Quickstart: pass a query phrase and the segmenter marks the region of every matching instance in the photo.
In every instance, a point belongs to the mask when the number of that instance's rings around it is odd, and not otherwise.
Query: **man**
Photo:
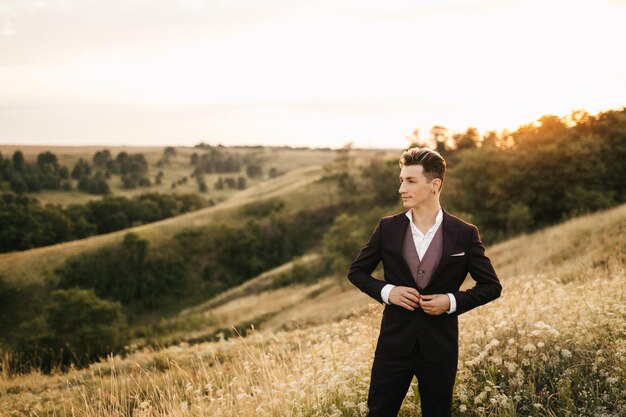
[[[414,375],[417,377],[423,417],[450,416],[453,388],[457,369],[458,351],[458,315],[498,298],[501,292],[501,285],[480,239],[477,227],[451,215],[441,208],[439,200],[446,172],[446,162],[440,154],[425,148],[411,148],[403,153],[400,159],[400,193],[404,206],[408,211],[381,219],[366,245],[361,250],[351,266],[348,275],[349,280],[363,292],[385,305],[372,368],[368,397],[369,417],[396,416]],[[474,287],[465,291],[459,290],[468,272],[475,281]],[[371,274],[382,260],[385,281],[374,278]]]

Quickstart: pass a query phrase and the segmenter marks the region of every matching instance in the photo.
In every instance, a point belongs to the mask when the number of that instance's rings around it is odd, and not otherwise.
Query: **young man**
[[[362,291],[379,302],[385,304],[373,363],[368,397],[369,417],[396,416],[414,375],[417,377],[423,417],[450,416],[453,388],[457,369],[458,351],[458,315],[500,297],[501,285],[480,239],[477,227],[451,215],[441,208],[439,199],[446,172],[446,162],[440,154],[425,148],[411,148],[403,153],[400,159],[400,194],[407,211],[381,219],[366,245],[361,250],[351,266],[348,275],[349,280]],[[459,290],[468,273],[476,282],[474,287],[465,291]],[[370,275],[382,260],[384,271],[384,282]]]

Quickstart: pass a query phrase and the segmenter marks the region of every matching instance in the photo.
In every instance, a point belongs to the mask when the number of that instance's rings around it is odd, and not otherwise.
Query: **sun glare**
[[[414,6],[405,2],[378,15],[373,4],[356,14],[340,8],[334,14],[323,8],[304,7],[288,18],[211,37],[193,36],[160,47],[129,43],[116,49],[94,49],[77,55],[72,59],[58,65],[6,67],[1,69],[3,97],[18,100],[67,100],[130,104],[161,109],[222,104],[230,116],[207,130],[205,124],[197,125],[198,136],[227,131],[227,137],[247,136],[245,125],[255,125],[258,136],[278,138],[284,142],[313,139],[302,135],[303,126],[314,125],[327,143],[351,140],[361,145],[404,141],[403,136],[417,127],[426,132],[435,123],[460,131],[472,125],[482,130],[513,128],[547,114],[563,115],[582,107],[592,112],[623,106],[626,95],[626,58],[615,49],[615,39],[623,39],[626,7],[617,3],[584,1],[508,2],[471,8],[463,2]],[[286,130],[285,126],[296,127],[297,132]]]

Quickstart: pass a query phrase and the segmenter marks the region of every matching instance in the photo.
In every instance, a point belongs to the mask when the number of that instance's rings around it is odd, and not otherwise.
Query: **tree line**
[[[234,225],[220,224],[185,230],[166,242],[155,246],[133,233],[126,234],[121,243],[68,258],[65,263],[54,271],[54,278],[27,290],[15,284],[9,284],[0,277],[0,331],[0,345],[13,352],[10,366],[15,370],[25,370],[35,367],[49,372],[54,366],[63,368],[71,363],[83,366],[112,352],[122,352],[125,346],[133,337],[132,324],[151,311],[164,308],[175,310],[206,299],[303,254],[318,244],[340,207],[321,206],[290,213],[283,213],[284,201],[271,200],[258,209],[252,205],[240,209],[241,222]],[[31,308],[3,311],[2,300]]]
[[[424,146],[436,149],[446,158],[448,170],[441,198],[442,207],[479,226],[483,240],[489,244],[523,233],[531,232],[573,217],[626,203],[626,107],[593,115],[578,111],[564,117],[545,116],[514,131],[490,132],[480,135],[475,128],[469,128],[465,132],[448,135],[445,128],[438,126],[431,133],[429,140],[419,141],[417,133],[412,139],[418,141],[410,146]],[[357,233],[351,219],[361,217],[377,207],[389,206],[400,212],[402,206],[398,203],[399,173],[398,157],[390,160],[374,159],[363,170],[349,170],[350,149],[343,149],[343,156],[338,159],[326,178],[335,182],[339,188],[338,198],[358,198],[364,202],[338,221],[341,232],[336,234],[341,240]],[[361,237],[371,231],[367,225],[359,232]],[[347,252],[356,254],[359,248],[354,245]]]
[[[154,193],[147,193],[133,198],[106,196],[99,200],[91,201],[83,205],[73,204],[65,208],[50,204],[42,205],[36,198],[12,193],[1,193],[0,198],[0,253],[23,250],[74,240],[125,229],[130,227],[153,222],[206,207],[207,202],[197,194],[188,194],[174,195]]]
[[[77,181],[77,189],[86,193],[102,195],[110,193],[110,188],[107,181],[113,173],[121,176],[122,186],[126,188],[146,187],[152,184],[146,176],[148,171],[148,164],[143,154],[129,154],[121,151],[114,159],[108,150],[97,151],[90,162],[80,158],[71,170],[66,166],[60,164],[57,156],[49,151],[38,154],[35,163],[28,163],[20,150],[16,150],[10,158],[5,158],[0,153],[0,185],[4,182],[8,183],[9,188],[16,193],[37,192],[45,189],[50,190],[64,190],[68,191],[72,189],[72,179]]]
[[[521,127],[512,133],[492,136],[493,140],[479,146],[472,146],[451,156],[450,181],[443,196],[446,204],[480,226],[489,241],[500,240],[521,233],[534,231],[573,217],[618,205],[626,201],[626,108],[592,115],[582,112],[576,112],[567,117],[545,116],[536,122]]]
[[[22,152],[18,150],[14,152],[11,158],[5,158],[0,152],[0,186],[3,182],[7,182],[11,190],[17,193],[32,192],[36,192],[45,189],[57,190],[62,189],[68,190],[72,188],[69,179],[69,172],[68,168],[59,164],[58,159],[53,153],[49,152],[40,153],[37,157],[36,162],[33,164],[26,161]]]
[[[107,148],[94,153],[90,161],[81,157],[72,167],[61,165],[57,156],[49,151],[38,154],[35,163],[28,163],[19,149],[9,158],[4,158],[0,152],[0,190],[4,182],[15,193],[34,193],[44,190],[61,190],[68,191],[73,189],[73,179],[77,190],[93,195],[107,195],[111,193],[109,181],[114,174],[120,177],[122,187],[126,189],[144,188],[161,184],[164,176],[163,170],[159,170],[152,180],[149,176],[149,165],[143,153],[130,154],[123,151],[114,156]],[[260,178],[264,175],[263,162],[258,156],[227,152],[220,147],[212,147],[205,144],[203,153],[194,152],[191,156],[189,162],[192,169],[190,176],[195,177],[199,192],[208,192],[209,188],[204,179],[204,174],[219,173],[240,173],[245,165],[245,175],[249,178]],[[240,175],[236,177],[219,178],[215,183],[215,189],[246,189],[246,177]],[[175,147],[167,146],[156,164],[157,169],[169,166],[178,156]],[[187,182],[187,176],[170,184],[172,189]],[[280,174],[274,166],[267,171],[270,178]]]

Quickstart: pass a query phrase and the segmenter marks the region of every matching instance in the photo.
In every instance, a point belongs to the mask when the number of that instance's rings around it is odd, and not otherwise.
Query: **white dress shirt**
[[[434,236],[441,224],[443,219],[443,210],[440,208],[436,216],[436,220],[432,227],[424,234],[419,229],[414,223],[412,217],[412,210],[410,209],[405,213],[409,220],[412,234],[412,235],[419,259],[421,260],[425,254]],[[381,291],[381,299],[387,304],[391,304],[388,299],[391,291],[395,286],[392,284],[386,284]],[[447,313],[450,314],[456,312],[456,300],[452,293],[446,293],[450,300],[450,307]]]

